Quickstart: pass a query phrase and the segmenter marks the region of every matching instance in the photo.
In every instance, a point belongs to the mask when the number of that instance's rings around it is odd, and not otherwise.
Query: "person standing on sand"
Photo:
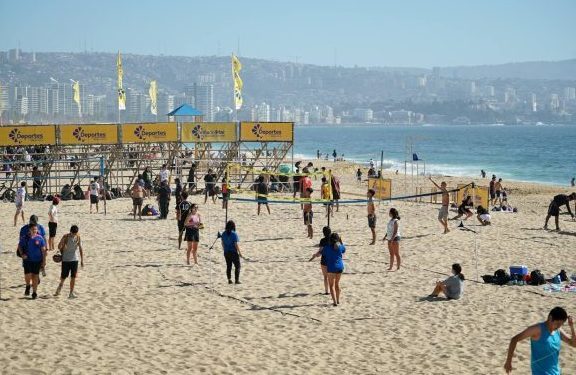
[[[184,191],[182,193],[182,200],[179,205],[177,212],[178,237],[178,249],[182,248],[181,247],[182,239],[185,228],[185,220],[189,214],[190,210],[192,204],[187,200],[188,196],[188,192]]]
[[[338,161],[337,160],[337,153],[335,149],[334,149],[332,154],[334,162]]]
[[[160,183],[164,182],[168,183],[169,176],[169,172],[166,164],[163,164],[159,173],[160,181]]]
[[[429,179],[442,193],[442,205],[438,215],[439,222],[443,225],[444,229],[444,234],[451,232],[448,228],[448,214],[449,208],[450,198],[449,194],[447,190],[447,184],[443,180],[439,186],[430,176]]]
[[[216,184],[216,177],[218,177],[214,174],[212,169],[208,169],[207,173],[204,177],[205,187],[204,193],[205,197],[204,203],[206,204],[209,196],[213,198],[212,199],[213,203],[216,203],[216,194],[215,190]]]
[[[356,173],[357,182],[361,183],[362,179],[362,172],[360,168],[359,167]]]
[[[496,191],[495,187],[496,183],[496,176],[494,175],[493,174],[490,182],[489,185],[489,192],[490,200],[488,206],[493,205],[495,204],[496,196]]]
[[[238,245],[239,237],[236,232],[236,227],[234,221],[230,220],[226,224],[225,230],[221,236],[221,240],[224,253],[224,257],[226,262],[226,273],[229,284],[232,284],[232,280],[231,276],[232,266],[234,265],[235,270],[234,274],[235,278],[235,284],[241,284],[240,279],[239,280],[241,265],[240,260],[243,256]]]
[[[509,345],[507,357],[504,367],[507,374],[511,373],[513,369],[512,364],[513,356],[518,342],[530,338],[531,346],[531,370],[532,374],[560,374],[559,360],[561,345],[562,341],[571,346],[576,348],[576,335],[573,322],[573,318],[561,307],[554,307],[550,312],[546,321],[530,326],[512,338]],[[564,324],[568,320],[571,336],[570,338],[561,328]]]
[[[576,177],[573,177],[571,180],[571,185],[572,187],[576,186]]]
[[[313,239],[313,229],[312,225],[313,221],[313,215],[311,199],[311,195],[313,192],[313,188],[307,188],[302,199],[306,200],[303,203],[303,213],[304,223],[307,227],[307,234],[308,232],[307,238]]]
[[[270,214],[270,208],[268,204],[268,191],[269,193],[268,187],[265,181],[263,175],[259,176],[259,177],[257,181],[256,192],[256,199],[258,203],[257,208],[257,215],[260,215],[260,211],[262,203],[264,206],[265,204],[268,214]]]
[[[131,190],[131,196],[133,204],[133,218],[135,221],[136,217],[136,213],[138,213],[139,219],[142,220],[142,216],[141,214],[144,196],[145,191],[141,184],[137,182],[135,182]]]
[[[46,253],[46,242],[42,235],[38,233],[38,229],[36,224],[32,223],[28,225],[29,230],[28,235],[21,239],[19,245],[20,252],[23,262],[26,284],[26,290],[25,295],[28,295],[30,290],[29,286],[32,285],[32,299],[37,299],[37,289],[39,282],[39,278],[40,270],[45,261]]]
[[[98,179],[96,176],[91,183],[89,187],[90,205],[90,213],[92,213],[93,207],[94,204],[96,207],[96,213],[98,213],[99,208],[98,203],[99,205],[99,196],[100,186],[98,182],[97,183]]]
[[[187,257],[186,259],[187,265],[190,265],[190,255],[192,254],[195,266],[198,264],[197,253],[198,246],[199,240],[199,231],[202,225],[201,217],[198,213],[198,208],[196,204],[191,204],[189,212],[185,220],[184,225],[186,229],[185,239],[187,242]]]
[[[321,255],[325,259],[326,265],[328,285],[333,302],[333,306],[339,305],[341,289],[339,284],[341,276],[344,270],[344,263],[342,257],[346,250],[345,246],[343,245],[340,236],[334,232],[330,234],[328,243],[321,248],[311,259]]]
[[[322,204],[326,207],[326,216],[327,218],[330,214],[332,217],[334,216],[332,204],[332,197],[330,185],[329,185],[327,180],[326,177],[322,177],[321,182],[322,180],[321,191],[321,199],[326,201],[326,202]]]
[[[545,220],[544,229],[547,230],[548,228],[548,222],[551,216],[555,216],[556,231],[560,231],[559,222],[560,207],[565,205],[573,220],[575,216],[571,211],[569,202],[576,199],[576,193],[572,192],[570,195],[560,194],[555,196],[550,204],[548,209],[548,213]]]
[[[189,170],[187,180],[188,186],[188,190],[191,192],[195,190],[196,189],[195,176],[196,168],[196,164],[197,163],[193,162]]]
[[[157,199],[159,205],[160,215],[159,219],[167,219],[169,211],[169,204],[171,197],[171,190],[168,185],[167,181],[162,181],[158,192]]]
[[[62,254],[61,274],[60,281],[54,296],[58,296],[60,293],[64,283],[67,277],[70,276],[70,285],[69,298],[71,299],[76,298],[74,291],[76,277],[77,275],[79,258],[78,257],[78,251],[80,256],[80,265],[83,269],[84,263],[83,250],[79,233],[79,229],[77,225],[72,225],[69,233],[64,235],[61,239],[58,247]]]
[[[146,166],[144,170],[142,175],[144,183],[145,183],[146,196],[150,198],[152,194],[153,190],[153,175],[151,171],[149,166]]]
[[[56,250],[55,249],[54,243],[54,239],[57,233],[58,219],[58,209],[57,207],[60,201],[59,197],[54,197],[51,205],[48,212],[49,221],[48,224],[49,232],[48,247],[48,251]]]
[[[325,257],[322,254],[322,250],[325,246],[329,244],[330,237],[331,231],[330,227],[326,226],[322,228],[324,237],[320,240],[319,245],[319,251],[312,256],[309,260],[310,261],[314,260],[317,256],[321,256],[321,262],[320,260],[321,269],[323,276],[324,285],[325,291],[325,295],[329,295],[329,290],[328,277],[326,261]]]
[[[14,225],[16,228],[17,224],[17,220],[19,215],[21,215],[22,220],[23,224],[25,222],[24,213],[24,203],[26,199],[26,182],[22,180],[21,185],[18,189],[17,189],[15,197],[15,203],[16,209],[14,217]]]
[[[387,230],[386,234],[382,240],[388,240],[388,246],[390,257],[390,263],[388,271],[392,271],[395,258],[397,262],[396,270],[399,270],[401,265],[401,259],[399,251],[399,243],[401,238],[399,222],[400,218],[398,211],[394,208],[391,208],[389,212],[390,220],[387,225]]]
[[[369,189],[367,192],[367,209],[368,225],[371,231],[372,235],[372,240],[369,245],[374,245],[376,241],[376,233],[375,229],[377,220],[375,212],[375,208],[373,200],[375,193],[375,189]]]
[[[497,199],[499,205],[502,205],[502,199],[501,194],[503,189],[502,184],[502,178],[499,178],[496,182],[494,186],[495,190],[496,199],[495,199],[494,204],[496,204],[496,201]]]

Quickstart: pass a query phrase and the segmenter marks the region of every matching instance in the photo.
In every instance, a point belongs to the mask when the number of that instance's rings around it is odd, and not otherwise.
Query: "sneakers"
[[[37,294],[38,293],[34,292],[32,294],[32,299],[36,299],[37,298]]]
[[[62,286],[58,286],[58,287],[55,293],[54,292],[54,296],[59,296],[62,288]]]
[[[31,295],[30,294],[31,285],[26,285],[25,291],[24,295],[27,296]]]
[[[70,292],[69,295],[68,299],[69,298],[70,299],[74,299],[78,297],[72,292]]]
[[[232,284],[233,283],[231,279],[229,279],[228,282],[228,284]]]
[[[236,282],[235,280],[235,284],[241,284],[241,282],[237,280]]]

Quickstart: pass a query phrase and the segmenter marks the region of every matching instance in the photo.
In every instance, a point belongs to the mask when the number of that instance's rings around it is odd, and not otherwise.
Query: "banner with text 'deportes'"
[[[65,145],[75,145],[96,144],[101,145],[118,144],[118,128],[116,124],[93,124],[87,125],[81,124],[83,125],[60,125],[58,126],[60,133],[60,144]]]
[[[204,142],[235,142],[238,140],[237,135],[237,127],[235,122],[211,122],[209,123],[201,122],[195,123],[183,123],[181,126],[181,140],[183,143]]]
[[[240,129],[240,141],[251,142],[293,142],[294,136],[294,123],[290,122],[241,122]]]
[[[122,133],[122,143],[155,143],[178,142],[178,137],[177,124],[172,122],[163,122],[161,123],[145,123],[123,124],[121,125]]]
[[[0,127],[0,146],[17,146],[44,145],[56,145],[56,127],[53,125],[22,125],[20,126],[8,126]]]

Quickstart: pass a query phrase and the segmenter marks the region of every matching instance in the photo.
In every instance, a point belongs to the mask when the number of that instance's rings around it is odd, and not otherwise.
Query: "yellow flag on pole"
[[[82,116],[81,112],[81,108],[80,91],[79,81],[73,81],[72,87],[73,89],[73,99],[76,104],[77,104],[78,108],[78,113],[80,117]]]
[[[118,106],[119,110],[125,110],[126,108],[126,94],[123,88],[123,72],[122,61],[120,52],[118,52],[117,61],[118,84]]]
[[[240,76],[240,72],[242,68],[242,65],[239,59],[232,53],[232,73],[234,85],[234,101],[235,109],[237,110],[241,109],[243,102],[242,94],[243,82]]]
[[[151,112],[153,115],[157,115],[157,84],[156,80],[152,80],[150,83],[149,93],[150,101],[150,108]]]

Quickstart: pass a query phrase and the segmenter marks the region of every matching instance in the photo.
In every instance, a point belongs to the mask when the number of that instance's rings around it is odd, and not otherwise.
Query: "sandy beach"
[[[384,201],[377,204],[377,244],[371,247],[365,205],[342,205],[331,221],[331,228],[341,234],[347,248],[341,306],[333,307],[329,296],[324,295],[319,261],[307,262],[317,246],[325,220],[322,205],[315,205],[314,240],[307,239],[299,204],[271,204],[272,214],[256,216],[256,203],[230,202],[228,217],[236,222],[243,253],[250,260],[242,262],[242,285],[228,285],[225,273],[225,264],[219,240],[210,252],[209,248],[226,221],[220,202],[203,204],[203,196],[192,196],[205,223],[199,246],[200,266],[185,266],[185,250],[178,251],[174,201],[170,205],[169,220],[132,221],[130,198],[107,201],[107,214],[89,214],[89,201],[61,202],[58,241],[73,223],[79,225],[85,251],[85,265],[77,280],[77,299],[67,299],[68,283],[59,298],[52,296],[58,284],[60,265],[49,260],[39,288],[39,300],[25,299],[22,267],[14,252],[21,222],[13,228],[14,204],[0,202],[0,271],[2,300],[0,304],[0,374],[199,374],[335,374],[502,374],[509,339],[530,324],[543,321],[552,307],[560,305],[576,316],[576,293],[547,293],[541,286],[490,286],[477,281],[476,262],[479,276],[516,264],[523,264],[552,278],[562,269],[576,274],[576,224],[566,215],[560,215],[561,233],[542,230],[548,205],[554,194],[571,192],[566,188],[506,181],[510,202],[519,213],[493,212],[491,226],[481,228],[473,217],[465,225],[477,233],[457,229],[458,222],[450,221],[451,232],[445,236],[436,218],[439,205],[406,201]],[[404,265],[398,272],[387,272],[388,250],[382,239],[390,206],[400,210],[403,239],[399,245]],[[432,291],[435,281],[446,277],[453,262],[461,263],[466,279],[463,299],[430,301],[422,300]],[[353,164],[321,162],[340,176],[344,198],[366,193],[366,183],[356,183]],[[519,343],[514,361],[515,374],[530,373],[530,343]],[[576,373],[576,350],[564,344],[559,361],[564,374]],[[36,213],[41,224],[47,225],[48,202],[26,202],[26,218]],[[384,174],[394,179],[393,196],[404,192],[404,175]],[[472,179],[441,177],[451,188]],[[433,187],[420,176],[420,186]]]

